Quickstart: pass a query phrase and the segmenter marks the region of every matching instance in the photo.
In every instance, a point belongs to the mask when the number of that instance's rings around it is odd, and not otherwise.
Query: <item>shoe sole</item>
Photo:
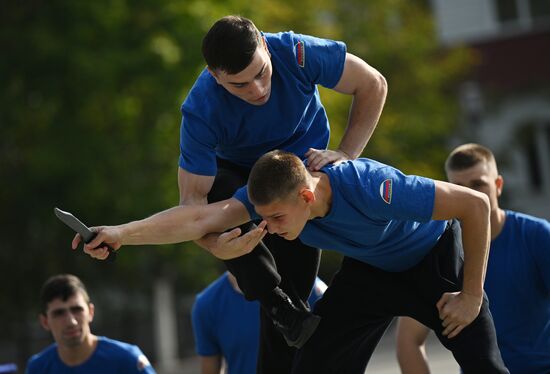
[[[314,333],[321,320],[321,317],[316,315],[312,315],[304,321],[302,327],[302,332],[297,339],[293,340],[288,339],[285,335],[283,335],[288,345],[292,347],[301,348],[309,339]]]

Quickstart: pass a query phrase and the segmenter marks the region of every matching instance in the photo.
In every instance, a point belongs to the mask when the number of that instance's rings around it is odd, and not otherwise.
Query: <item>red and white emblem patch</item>
[[[391,204],[392,194],[392,181],[391,179],[387,179],[381,183],[380,188],[380,195],[382,198],[387,204]]]
[[[305,50],[304,43],[303,41],[299,41],[295,46],[295,53],[298,65],[303,68],[305,65]]]

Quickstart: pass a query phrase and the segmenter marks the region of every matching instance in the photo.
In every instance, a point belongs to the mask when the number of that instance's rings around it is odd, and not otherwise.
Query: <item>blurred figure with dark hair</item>
[[[104,374],[117,373],[155,373],[149,361],[137,346],[110,339],[105,337],[99,337],[92,334],[90,325],[94,318],[95,308],[91,302],[85,287],[78,277],[68,274],[54,276],[47,280],[42,289],[40,298],[41,304],[40,323],[45,330],[50,331],[55,342],[44,350],[29,359],[26,374],[41,373],[61,374],[65,373],[92,374],[100,373]]]

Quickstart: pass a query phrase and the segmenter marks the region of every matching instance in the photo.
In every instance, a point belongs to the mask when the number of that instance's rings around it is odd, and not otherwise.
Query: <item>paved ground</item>
[[[367,368],[366,373],[379,374],[398,374],[400,373],[395,354],[395,332],[392,324],[386,333],[375,351],[371,360]],[[433,374],[459,374],[459,369],[450,352],[443,347],[432,333],[429,337],[427,343],[427,353],[430,359],[430,367]],[[200,373],[198,360],[195,357],[184,360],[178,373],[183,374],[195,374]],[[159,374],[172,374],[170,373],[164,373],[159,371]]]

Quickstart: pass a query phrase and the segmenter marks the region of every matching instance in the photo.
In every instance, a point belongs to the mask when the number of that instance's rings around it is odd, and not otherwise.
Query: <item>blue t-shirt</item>
[[[145,356],[137,346],[114,340],[104,337],[98,337],[97,347],[89,359],[77,366],[68,366],[61,361],[57,351],[57,344],[53,344],[41,352],[31,357],[28,362],[26,372],[28,374],[38,373],[43,374],[49,373],[54,374],[113,374],[136,373],[142,373],[155,374],[154,370]]]
[[[226,360],[229,374],[252,374],[256,372],[259,343],[259,331],[260,327],[259,314],[259,303],[255,301],[247,301],[242,294],[238,293],[232,286],[226,272],[197,296],[192,312],[192,321],[197,353],[201,356],[207,356],[222,355]],[[311,307],[321,296],[327,287],[318,277],[309,299]]]
[[[492,242],[488,262],[485,285],[497,334],[498,344],[504,361],[511,373],[550,373],[550,225],[548,221],[512,211],[506,211],[506,219],[502,231]]]
[[[334,165],[329,165],[321,170],[329,176],[332,192],[331,208],[326,216],[308,221],[299,237],[303,243],[314,247],[341,252],[345,255],[387,271],[403,271],[416,265],[432,248],[445,230],[446,221],[437,221],[431,220],[434,205],[435,189],[433,180],[417,176],[408,176],[393,167],[368,159],[363,158]],[[245,186],[236,192],[234,197],[241,201],[247,208],[252,218],[258,217],[248,199]]]
[[[287,32],[275,34],[265,33],[273,67],[271,95],[268,102],[260,106],[250,104],[233,95],[219,85],[206,69],[202,72],[189,93],[181,108],[183,116],[181,125],[179,166],[192,174],[213,176],[217,173],[216,156],[242,166],[251,167],[257,159],[265,153],[274,149],[283,149],[302,157],[309,148],[326,149],[330,135],[328,119],[320,100],[317,83],[332,89],[338,82],[342,75],[346,54],[346,47],[344,43]]]

